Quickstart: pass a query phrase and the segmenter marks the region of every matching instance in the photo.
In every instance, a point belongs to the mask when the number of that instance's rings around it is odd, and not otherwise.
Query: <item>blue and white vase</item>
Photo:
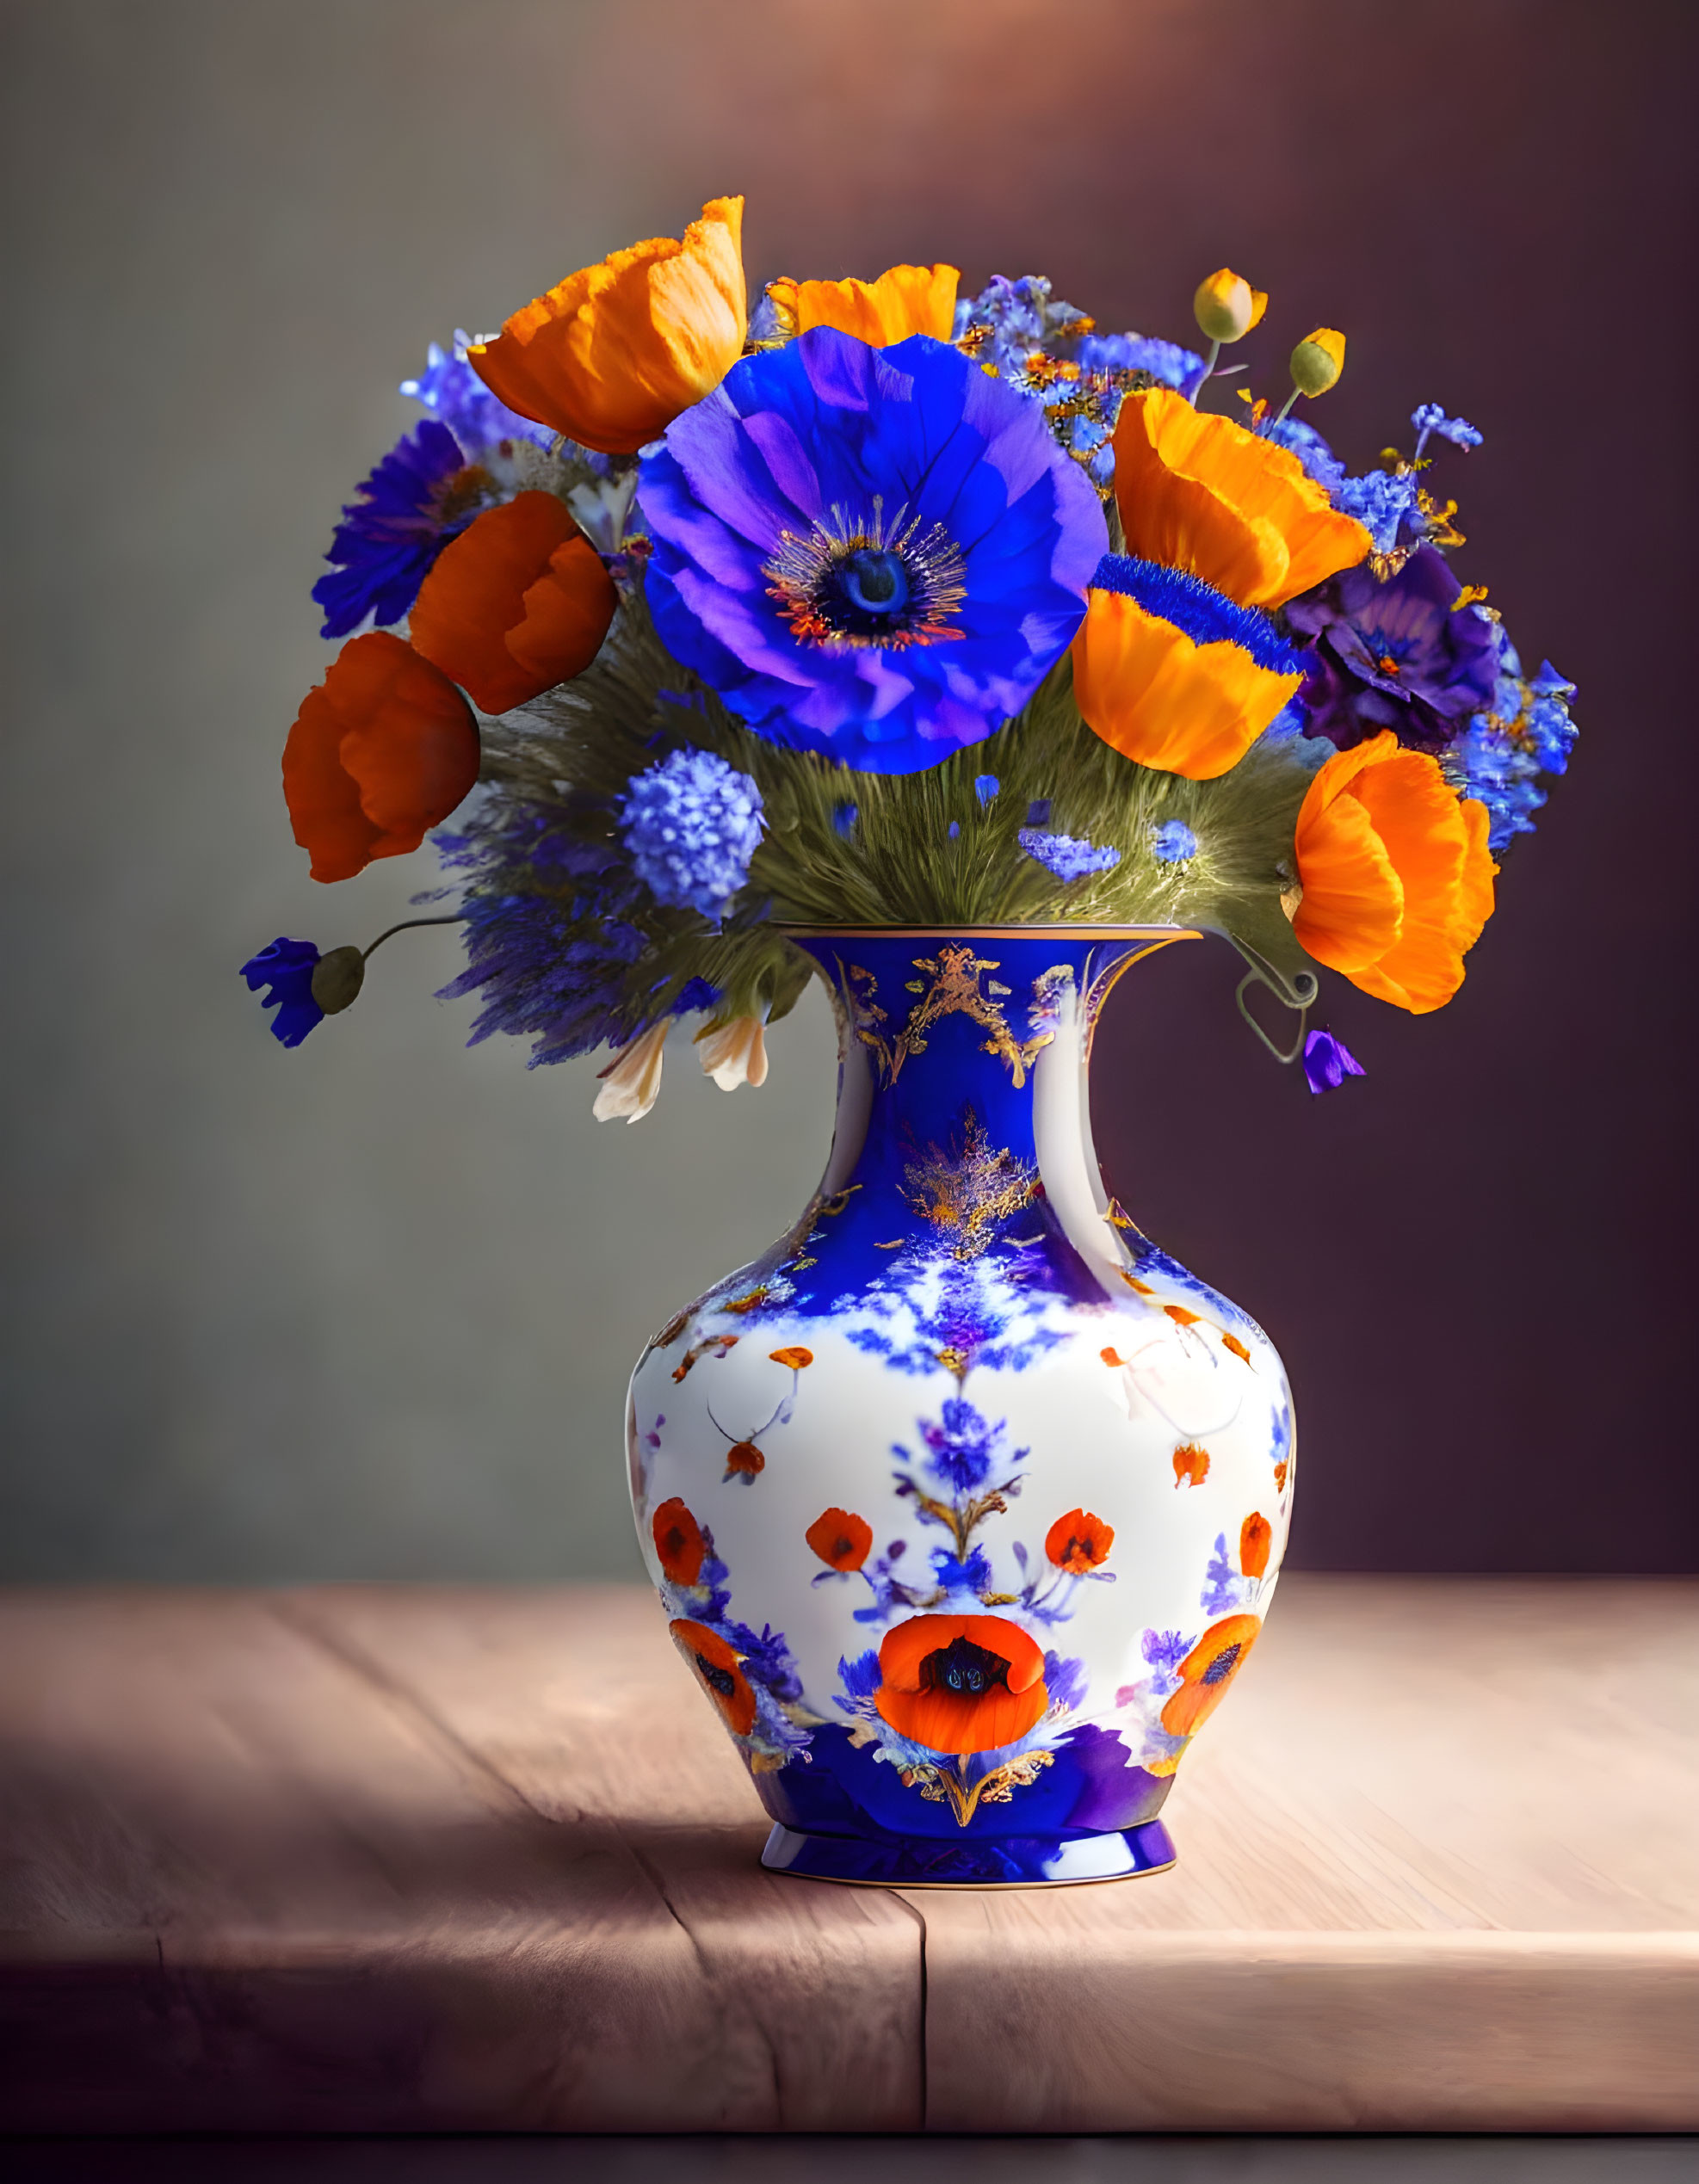
[[[1181,1756],[1256,1644],[1288,1530],[1293,1483],[1290,1395],[1279,1356],[1255,1323],[1147,1240],[1103,1192],[1091,1141],[1085,1072],[1095,1020],[1115,978],[1181,931],[1072,929],[799,935],[834,995],[842,1044],[837,1129],[826,1176],[788,1237],[678,1315],[654,1338],[632,1379],[627,1416],[631,1487],[644,1552],[678,1649],[742,1754],[774,1825],[763,1860],[772,1869],[843,1881],[978,1886],[1096,1880],[1161,1870],[1175,1855],[1159,1815]]]

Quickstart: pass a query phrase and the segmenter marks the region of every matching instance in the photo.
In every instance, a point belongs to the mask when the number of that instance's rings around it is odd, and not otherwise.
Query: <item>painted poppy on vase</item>
[[[1046,1535],[1046,1554],[1052,1564],[1070,1574],[1084,1574],[1098,1567],[1108,1558],[1115,1536],[1113,1527],[1083,1508],[1076,1508],[1053,1524]]]
[[[611,577],[563,503],[552,493],[528,490],[504,506],[487,510],[444,550],[422,585],[409,625],[414,649],[466,688],[485,713],[501,713],[581,673],[596,657],[612,620],[617,600]]]
[[[671,1583],[689,1588],[696,1584],[707,1549],[707,1539],[683,1499],[672,1497],[658,1507],[652,1521],[652,1535],[664,1572]]]
[[[1221,1701],[1260,1632],[1263,1619],[1255,1614],[1230,1615],[1210,1627],[1177,1668],[1182,1684],[1162,1708],[1161,1726],[1171,1736],[1191,1736]]]
[[[1259,1513],[1254,1513],[1245,1520],[1240,1533],[1239,1557],[1241,1571],[1248,1577],[1259,1580],[1267,1570],[1273,1530],[1268,1520]]]
[[[874,1544],[871,1527],[862,1517],[834,1507],[827,1508],[807,1529],[804,1537],[813,1552],[834,1571],[848,1574],[861,1570]]]
[[[311,854],[311,877],[327,883],[353,877],[373,861],[417,849],[428,830],[452,814],[475,785],[480,760],[479,734],[473,712],[454,684],[403,640],[386,632],[371,632],[346,643],[324,679],[304,699],[286,743],[282,764],[283,787],[295,839]]]
[[[1048,1707],[1042,1650],[1026,1632],[999,1616],[926,1614],[909,1619],[888,1632],[879,1650],[880,1684],[874,1697],[878,1713],[899,1734],[932,1750],[964,1756],[1016,1743],[1035,1726]]]
[[[671,1638],[734,1735],[748,1736],[755,1722],[756,1703],[753,1690],[741,1670],[741,1657],[724,1638],[701,1623],[681,1618],[670,1623]]]
[[[712,200],[681,239],[644,240],[575,274],[508,318],[498,338],[470,347],[467,358],[484,382],[508,407],[602,453],[633,453],[715,387],[742,352],[747,327],[747,295],[741,252],[742,197]]]
[[[765,1457],[755,1442],[745,1441],[733,1445],[728,1449],[724,1479],[728,1481],[735,1478],[749,1484],[765,1467]]]

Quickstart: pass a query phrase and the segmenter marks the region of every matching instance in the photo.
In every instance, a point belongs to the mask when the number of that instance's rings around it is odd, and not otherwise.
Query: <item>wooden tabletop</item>
[[[0,2120],[9,2131],[1674,2131],[1699,2127],[1699,1586],[1670,1581],[1287,1578],[1253,1664],[1183,1764],[1167,1813],[1181,1862],[1170,1874],[1090,1887],[992,1893],[854,1890],[765,1873],[756,1861],[768,1827],[736,1755],[679,1664],[652,1597],[632,1589],[27,1592],[0,1595]]]

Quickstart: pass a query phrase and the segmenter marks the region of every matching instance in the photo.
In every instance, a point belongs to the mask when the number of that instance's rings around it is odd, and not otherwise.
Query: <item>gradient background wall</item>
[[[726,1098],[673,1062],[660,1107],[636,1131],[590,1122],[591,1064],[528,1074],[512,1042],[464,1050],[468,1008],[430,998],[457,967],[451,933],[395,942],[357,1009],[291,1055],[269,1040],[235,966],[275,933],[365,941],[431,879],[425,857],[318,889],[290,841],[276,778],[283,731],[327,658],[307,597],[339,502],[415,413],[390,391],[455,324],[485,328],[571,268],[743,189],[751,279],[953,258],[966,281],[1039,269],[1106,325],[1186,337],[1192,286],[1225,260],[1273,292],[1267,327],[1240,352],[1270,388],[1289,342],[1317,322],[1350,330],[1345,381],[1313,415],[1359,466],[1433,398],[1484,427],[1486,447],[1440,476],[1462,503],[1464,577],[1489,581],[1519,643],[1580,682],[1581,754],[1535,837],[1518,846],[1462,995],[1439,1016],[1413,1021],[1335,984],[1327,1010],[1371,1075],[1316,1102],[1238,1024],[1226,950],[1175,949],[1120,987],[1100,1041],[1095,1099],[1107,1170],[1145,1226],[1264,1321],[1293,1370],[1304,1458],[1293,1560],[1316,1567],[1673,1570],[1693,1558],[1688,1214],[1693,746],[1691,8],[1619,0],[12,0],[3,20],[11,246],[6,294],[5,1157],[10,1177],[0,1564],[17,1576],[633,1574],[617,1431],[627,1363],[670,1310],[789,1222],[819,1170],[829,1131],[832,1040],[818,994],[776,1037],[769,1087]]]

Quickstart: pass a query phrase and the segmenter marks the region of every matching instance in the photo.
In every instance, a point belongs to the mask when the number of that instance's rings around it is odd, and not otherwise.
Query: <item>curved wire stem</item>
[[[1231,933],[1226,936],[1250,967],[1236,990],[1236,1003],[1241,1015],[1275,1059],[1284,1065],[1295,1062],[1302,1052],[1306,1039],[1307,1014],[1319,995],[1319,982],[1312,972],[1302,972],[1291,980],[1258,952]],[[1298,1025],[1290,1050],[1282,1050],[1251,1012],[1246,1002],[1247,989],[1260,984],[1271,992],[1282,1007],[1297,1015]]]
[[[391,936],[401,931],[419,927],[464,922],[464,913],[451,914],[404,921],[389,928],[361,952],[362,960],[366,959]]]

